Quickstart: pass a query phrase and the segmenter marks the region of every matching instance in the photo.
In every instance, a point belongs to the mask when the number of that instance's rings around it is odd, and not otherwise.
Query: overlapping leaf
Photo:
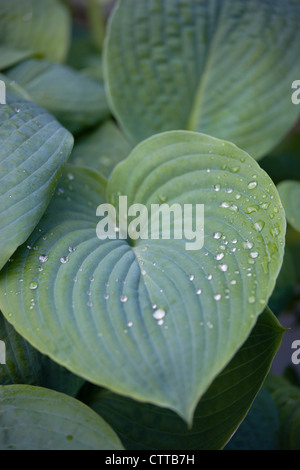
[[[17,82],[20,86],[24,88],[33,101],[45,108],[50,112],[66,127],[73,133],[77,132],[87,127],[93,126],[109,115],[109,111],[103,84],[85,76],[78,71],[71,68],[65,65],[51,63],[45,60],[40,60],[32,59],[23,62],[6,72],[8,78]]]
[[[158,132],[176,129],[185,129],[203,132],[231,141],[257,158],[266,153],[282,139],[297,118],[299,111],[291,102],[291,84],[300,73],[299,51],[300,33],[298,26],[300,19],[300,7],[297,0],[252,1],[246,2],[235,0],[120,0],[113,15],[109,30],[105,54],[106,83],[112,107],[116,116],[129,135],[137,142]]]
[[[65,58],[69,46],[70,36],[70,16],[68,10],[60,0],[1,0],[0,5],[0,69],[4,69],[31,55],[42,56],[54,61],[61,61]]]
[[[6,363],[0,366],[0,385],[23,384],[32,385],[36,385],[49,388],[75,397],[84,382],[80,377],[76,376],[35,349],[21,336],[17,333],[13,327],[4,317],[0,311],[0,340],[4,341],[6,354]]]
[[[229,443],[226,448],[228,450],[279,450],[279,445],[280,425],[278,413],[274,402],[266,387],[263,387],[256,398],[248,414]]]
[[[61,174],[62,168],[70,154],[73,144],[73,137],[45,110],[34,104],[8,95],[7,104],[0,107],[0,178],[1,182],[0,189],[0,268],[3,266],[19,245],[25,242],[44,212],[52,196],[54,189]]]
[[[267,386],[270,391],[274,401],[278,410],[281,428],[280,431],[280,449],[285,450],[300,450],[300,392],[299,387],[293,386],[286,380],[284,378],[270,375],[267,382]]]
[[[12,385],[8,386],[0,386],[0,450],[10,449],[19,450],[122,450],[122,445],[112,429],[94,412],[80,402],[66,395],[43,388],[21,385]]]
[[[214,381],[200,401],[196,409],[192,428],[188,429],[185,423],[176,415],[172,411],[141,403],[119,396],[108,391],[95,388],[88,396],[86,403],[101,415],[113,428],[118,434],[126,449],[178,450],[183,449],[222,449],[240,422],[244,417],[268,370],[281,340],[282,329],[270,311],[266,309],[264,313],[260,316],[249,338],[224,370]],[[257,403],[264,404],[263,416],[269,418],[268,422],[258,422],[259,432],[264,432],[272,426],[272,437],[268,438],[268,443],[275,443],[273,437],[279,424],[276,420],[276,409],[274,419],[271,405],[265,406],[266,402],[265,395],[259,394],[260,399],[254,401],[255,411]],[[242,437],[246,434],[239,429],[237,435]],[[249,414],[253,415],[252,410]]]
[[[25,339],[18,335],[12,326],[3,316],[0,311],[0,340],[4,342],[6,354],[6,364],[0,365],[0,385],[17,384],[26,384],[33,385],[38,384],[42,369],[41,358],[41,354],[30,345]]]
[[[278,189],[286,214],[287,220],[295,230],[300,231],[300,182],[298,181],[287,180],[282,182],[278,185]]]
[[[251,157],[230,143],[197,133],[175,131],[155,136],[139,145],[126,160],[117,166],[110,177],[107,191],[105,182],[94,171],[70,167],[45,215],[27,243],[14,255],[14,261],[2,271],[0,281],[0,304],[5,315],[18,331],[38,349],[87,380],[138,400],[170,408],[190,422],[199,399],[245,341],[265,306],[272,291],[282,262],[285,231],[285,218],[276,188],[268,177]],[[110,239],[100,241],[96,235],[96,207],[105,200],[118,206],[119,194],[128,196],[128,205],[141,202],[149,210],[152,204],[205,204],[205,233],[204,248],[187,252],[185,239],[163,239],[164,230],[160,231],[158,239],[134,240]],[[126,214],[119,212],[120,221]]]
[[[112,121],[107,121],[103,125],[87,134],[76,140],[75,145],[70,158],[70,163],[82,166],[93,168],[99,171],[104,177],[108,178],[115,166],[126,157],[127,157],[132,149],[132,147],[124,135]]]

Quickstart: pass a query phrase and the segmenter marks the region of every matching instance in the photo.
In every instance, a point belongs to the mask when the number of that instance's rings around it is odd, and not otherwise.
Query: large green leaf
[[[256,398],[248,414],[229,443],[226,447],[226,450],[279,450],[279,445],[280,425],[278,413],[274,402],[268,390],[264,387],[263,387]]]
[[[286,180],[279,183],[278,188],[279,193],[286,213],[287,220],[290,224],[295,230],[300,231],[300,182],[298,181]]]
[[[35,349],[21,336],[16,331],[0,312],[0,340],[4,341],[6,353],[6,364],[1,365],[0,370],[0,385],[22,384],[43,386],[75,397],[85,381],[79,377],[76,376]]]
[[[60,61],[64,60],[68,50],[70,38],[70,16],[68,10],[60,0],[1,0],[0,5],[0,69],[3,69],[23,59],[29,55],[33,55],[42,56],[54,61]]]
[[[65,65],[56,64],[43,60],[32,59],[23,62],[6,72],[8,78],[17,82],[28,93],[32,100],[52,113],[67,128],[74,133],[96,124],[109,115],[109,111],[103,84],[84,76],[80,72]]]
[[[111,175],[106,193],[106,184],[96,172],[75,167],[69,168],[39,226],[2,272],[0,279],[0,306],[6,317],[31,344],[78,375],[123,395],[173,409],[190,422],[200,397],[245,341],[267,303],[282,263],[286,222],[279,197],[274,184],[250,156],[233,145],[205,135],[184,131],[175,131],[155,136],[136,147],[127,159],[118,165]],[[137,240],[109,239],[100,241],[96,235],[96,209],[103,201],[116,203],[119,194],[128,196],[128,205],[142,202],[148,209],[152,203],[205,204],[205,233],[204,248],[188,252],[185,239],[165,239],[165,228],[160,226],[159,239]],[[121,211],[119,215],[122,221],[126,214]]]
[[[176,129],[185,129],[204,132],[233,142],[258,159],[278,143],[291,127],[299,114],[299,110],[291,101],[291,83],[300,73],[300,65],[298,45],[300,41],[300,8],[298,0],[253,0],[248,2],[236,0],[120,0],[112,17],[105,52],[106,85],[114,113],[128,134],[137,142],[158,132]]]
[[[73,144],[73,137],[49,114],[45,110],[34,104],[8,95],[7,99],[8,105],[0,106],[0,177],[1,181],[0,192],[0,268],[4,265],[19,245],[25,242],[43,214],[50,200],[64,165],[71,151]]]
[[[7,386],[0,386],[0,450],[10,449],[19,450],[122,450],[122,445],[112,429],[96,413],[80,402],[63,394],[42,388],[23,385],[11,385]]]
[[[214,381],[202,398],[196,408],[192,428],[188,429],[185,423],[172,411],[145,404],[140,403],[105,390],[94,389],[87,398],[86,403],[101,415],[113,428],[118,434],[126,449],[153,449],[157,450],[170,449],[220,449],[225,445],[247,412],[269,368],[281,340],[282,329],[270,311],[266,309],[260,317],[249,338],[223,371]],[[263,415],[271,418],[268,422],[259,424],[261,432],[265,431],[267,426],[273,425],[272,433],[275,429],[272,410],[266,407],[269,412]],[[266,402],[260,398],[259,403]],[[254,403],[256,408],[257,398]]]
[[[87,134],[75,140],[75,144],[69,162],[77,165],[97,169],[105,178],[109,177],[114,167],[122,160],[127,157],[132,149],[132,147],[124,135],[114,123],[113,121],[107,121],[103,125]]]

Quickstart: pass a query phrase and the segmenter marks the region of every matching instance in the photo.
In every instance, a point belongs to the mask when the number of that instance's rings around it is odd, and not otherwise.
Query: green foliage
[[[300,109],[291,101],[293,80],[300,80],[299,33],[300,8],[298,0],[117,0],[90,0],[82,3],[58,0],[1,0],[0,5],[0,92],[6,87],[6,104],[0,104],[0,449],[182,450],[211,449],[250,450],[300,449],[300,394],[297,361],[292,365],[292,347],[284,378],[268,373],[280,356],[285,311],[298,323],[300,271],[300,136],[296,124]],[[186,208],[204,206],[204,227],[195,211],[182,221]],[[167,208],[160,223],[154,228],[153,219]],[[119,204],[121,196],[127,196],[127,208]],[[101,226],[111,237],[98,237]],[[137,219],[126,210],[135,206]],[[107,203],[104,215],[98,208]]]
[[[285,92],[300,72],[298,56],[300,6],[296,0],[270,1],[252,0],[248,2],[229,0],[208,1],[204,0],[163,0],[120,0],[115,10],[110,26],[105,57],[108,92],[113,110],[123,127],[136,143],[155,133],[173,129],[185,129],[199,131],[231,141],[257,158],[265,154],[283,138],[297,118],[297,108],[292,106]]]
[[[1,0],[0,7],[0,49],[1,53],[0,64],[0,69],[4,69],[12,65],[29,56],[35,56],[44,57],[54,61],[63,61],[66,56],[70,40],[70,16],[68,11],[62,2],[58,0],[25,0]]]
[[[1,406],[0,423],[0,449],[29,450],[50,450],[54,449],[61,450],[121,450],[122,446],[119,440],[111,428],[98,416],[90,409],[75,399],[63,394],[42,388],[23,385],[0,386],[0,402]]]

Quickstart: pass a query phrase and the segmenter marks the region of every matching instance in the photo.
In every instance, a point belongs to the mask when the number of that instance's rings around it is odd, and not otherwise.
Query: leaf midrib
[[[225,10],[224,6],[226,2],[224,0],[221,4],[221,10],[217,12],[216,27],[215,26],[213,37],[208,49],[207,56],[204,65],[203,69],[200,74],[199,81],[192,107],[185,126],[185,130],[197,131],[198,127],[199,120],[202,110],[202,101],[204,93],[205,88],[209,77],[209,73],[211,68],[211,63],[214,56],[214,52],[219,42],[219,36],[221,35],[223,23],[223,19]]]

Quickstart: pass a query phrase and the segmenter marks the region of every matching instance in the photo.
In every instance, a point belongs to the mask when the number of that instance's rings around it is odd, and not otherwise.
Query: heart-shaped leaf
[[[25,242],[44,212],[51,198],[58,180],[61,174],[62,168],[70,154],[73,144],[73,136],[65,129],[49,114],[45,110],[34,104],[8,95],[8,105],[0,106],[0,177],[1,181],[0,192],[0,268],[3,266],[19,245]]]
[[[13,327],[0,312],[0,340],[4,342],[5,346],[6,358],[5,364],[1,365],[0,370],[0,385],[23,384],[32,385],[36,385],[62,392],[75,397],[85,381],[79,377],[76,376],[35,349],[21,336],[17,333]]]
[[[89,408],[77,400],[66,395],[43,388],[21,385],[11,385],[7,386],[0,386],[0,450],[10,449],[19,450],[122,450],[122,445],[114,432],[105,421]]]
[[[286,180],[279,183],[278,187],[278,191],[280,195],[286,214],[287,220],[289,223],[295,230],[300,231],[300,182],[298,181]]]
[[[14,256],[14,262],[7,265],[0,276],[0,306],[6,317],[31,344],[78,375],[123,395],[173,409],[190,422],[200,397],[245,341],[268,300],[274,286],[283,258],[285,230],[285,217],[275,186],[267,175],[251,157],[234,145],[205,135],[184,131],[176,131],[152,137],[135,148],[128,158],[118,165],[111,175],[106,193],[106,184],[96,172],[75,167],[69,168],[41,222],[27,242]],[[180,206],[205,204],[205,236],[203,249],[186,251],[186,239],[174,239],[173,231],[167,240],[165,226],[159,226],[158,239],[127,240],[119,238],[112,229],[116,239],[99,240],[96,235],[96,208],[104,201],[117,204],[118,195],[128,196],[128,206],[139,202],[148,210],[151,204],[176,203]],[[119,216],[124,222],[126,214],[121,210]],[[194,223],[198,220],[193,212]],[[201,231],[197,224],[198,236]]]
[[[268,308],[260,317],[248,339],[223,371],[217,377],[199,402],[196,408],[192,428],[188,429],[186,424],[172,411],[141,403],[132,400],[96,387],[90,392],[85,401],[91,407],[101,415],[113,428],[117,433],[126,449],[168,449],[172,450],[189,449],[219,449],[223,448],[247,412],[269,369],[274,356],[280,344],[282,335],[282,328]],[[260,423],[260,429],[265,430],[266,426]],[[269,420],[274,424],[272,412]],[[257,398],[254,403],[256,409]]]
[[[299,49],[300,33],[298,26],[300,19],[300,6],[297,0],[253,1],[223,0],[211,1],[205,0],[120,0],[112,17],[105,49],[105,65],[106,85],[112,108],[117,118],[135,143],[156,133],[176,129],[185,129],[207,133],[231,141],[257,158],[266,153],[282,139],[297,118],[299,111],[291,101],[291,84],[300,73]]]
[[[71,25],[69,11],[62,2],[58,0],[19,0],[1,0],[0,5],[0,69],[4,69],[31,55],[35,55],[42,56],[54,61],[63,61],[68,50],[70,38],[70,29]]]
[[[109,111],[103,84],[89,78],[85,76],[78,71],[65,65],[51,63],[45,60],[40,60],[32,59],[23,62],[6,72],[6,76],[25,89],[32,101],[45,108],[50,112],[66,127],[72,132],[75,133],[87,127],[93,126],[109,115]]]

